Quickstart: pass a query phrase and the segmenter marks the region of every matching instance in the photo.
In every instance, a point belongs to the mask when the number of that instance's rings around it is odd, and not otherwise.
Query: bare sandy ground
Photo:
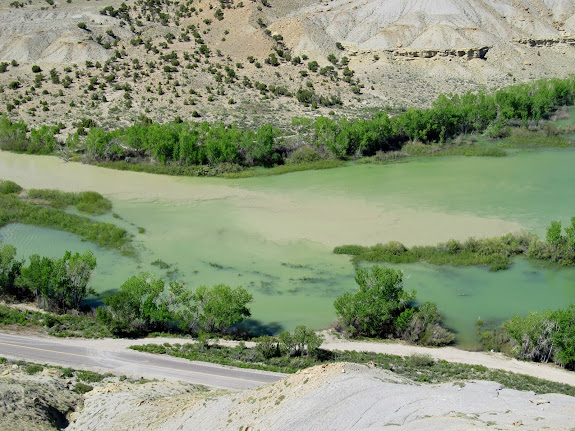
[[[112,386],[86,394],[85,406],[75,423],[66,429],[80,431],[109,429],[130,431],[148,429],[169,431],[176,430],[301,430],[410,430],[443,431],[491,429],[510,430],[520,426],[524,430],[570,430],[575,409],[575,398],[557,394],[536,395],[532,393],[506,389],[494,382],[462,382],[437,385],[419,384],[386,371],[355,364],[339,363],[313,367],[289,376],[282,381],[253,390],[231,393],[183,393],[173,396],[162,396],[158,388],[145,385],[138,388],[120,388]]]

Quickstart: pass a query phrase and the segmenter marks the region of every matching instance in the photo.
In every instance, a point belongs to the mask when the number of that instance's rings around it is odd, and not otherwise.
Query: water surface
[[[170,177],[112,170],[65,162],[53,157],[26,156],[0,152],[0,178],[13,180],[27,188],[48,187],[71,191],[96,190],[112,199],[119,220],[107,215],[103,219],[121,224],[134,233],[140,258],[130,259],[79,240],[72,235],[31,226],[13,225],[0,229],[0,240],[15,244],[22,256],[36,252],[60,257],[67,248],[79,252],[89,248],[95,251],[99,264],[92,285],[100,292],[117,289],[126,278],[142,270],[152,270],[162,277],[183,279],[190,285],[224,283],[247,287],[254,293],[253,318],[272,329],[290,329],[301,323],[319,328],[327,326],[334,320],[333,298],[354,287],[353,268],[346,256],[332,255],[333,246],[347,243],[372,244],[396,240],[409,244],[432,244],[452,238],[492,236],[523,229],[543,235],[550,220],[568,221],[575,212],[574,179],[575,151],[563,150],[522,153],[503,158],[473,158],[457,157],[424,159],[391,165],[356,165],[338,169],[294,173],[281,176],[234,180]],[[417,289],[418,299],[436,301],[463,344],[471,344],[475,319],[504,319],[512,314],[575,303],[575,272],[571,270],[538,269],[519,259],[508,272],[491,273],[481,268],[440,268],[422,264],[404,266],[407,289]],[[149,264],[159,258],[173,266],[164,271]],[[137,226],[145,227],[145,234],[138,234]]]

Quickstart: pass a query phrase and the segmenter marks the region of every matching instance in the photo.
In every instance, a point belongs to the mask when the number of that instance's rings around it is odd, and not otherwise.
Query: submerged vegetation
[[[552,79],[516,85],[491,93],[469,93],[462,95],[442,95],[427,109],[410,109],[394,117],[382,110],[369,120],[336,119],[321,117],[315,119],[294,118],[290,130],[281,131],[268,123],[255,130],[242,129],[235,125],[178,120],[160,125],[143,116],[138,123],[123,129],[105,130],[90,122],[68,138],[66,143],[57,141],[58,127],[29,130],[23,122],[12,122],[4,116],[0,120],[0,149],[31,153],[57,153],[66,158],[74,156],[89,162],[112,168],[176,175],[226,175],[237,177],[260,175],[267,171],[249,169],[255,167],[273,168],[266,175],[279,174],[298,170],[325,168],[339,166],[338,160],[357,159],[380,162],[412,155],[456,155],[501,156],[506,154],[502,148],[477,144],[475,136],[482,133],[487,139],[508,137],[501,147],[573,146],[573,141],[559,135],[560,131],[547,123],[540,123],[561,107],[575,102],[575,76],[567,79]],[[527,127],[536,128],[539,132],[530,131]]]
[[[113,224],[95,221],[85,216],[72,214],[64,210],[72,206],[79,211],[91,214],[103,214],[111,211],[111,202],[95,192],[69,193],[53,190],[44,190],[32,189],[23,193],[21,187],[11,181],[0,181],[0,227],[10,223],[20,223],[55,229],[71,233],[77,235],[81,238],[103,247],[120,249],[125,254],[134,254],[131,244],[131,236],[127,231]]]
[[[453,239],[435,246],[416,246],[409,248],[399,242],[393,241],[386,244],[377,244],[373,246],[345,245],[336,247],[333,253],[351,255],[353,262],[357,264],[362,261],[371,262],[406,263],[425,262],[436,265],[469,266],[473,265],[486,266],[492,271],[504,270],[510,267],[512,257],[519,256],[551,262],[564,266],[575,266],[575,217],[573,217],[570,225],[563,230],[561,223],[557,221],[552,222],[548,228],[545,242],[535,235],[526,233],[508,234],[496,238],[480,239],[471,238],[462,242]]]

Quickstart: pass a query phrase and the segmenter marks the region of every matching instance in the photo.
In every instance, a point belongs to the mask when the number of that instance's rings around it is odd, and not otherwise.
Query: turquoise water
[[[183,279],[189,286],[222,283],[250,288],[255,298],[252,308],[254,323],[275,331],[305,324],[318,328],[329,326],[334,321],[333,299],[342,293],[355,288],[353,267],[346,256],[332,255],[333,246],[348,243],[371,244],[396,240],[409,244],[432,244],[452,238],[492,236],[523,229],[542,235],[551,219],[567,222],[575,213],[574,182],[575,151],[567,150],[520,153],[504,158],[474,158],[456,157],[415,160],[393,165],[358,165],[332,170],[301,172],[281,176],[233,180],[167,177],[110,170],[61,162],[57,159],[0,153],[0,177],[17,181],[25,187],[49,187],[67,190],[96,190],[111,198],[122,221],[105,215],[104,220],[119,222],[135,234],[138,259],[125,258],[116,252],[100,249],[69,234],[30,226],[10,225],[0,230],[0,240],[15,244],[23,257],[34,252],[60,257],[66,249],[81,251],[89,248],[95,251],[99,263],[92,285],[99,293],[117,289],[126,278],[140,271],[153,271],[161,277]],[[564,306],[575,301],[575,269],[536,268],[524,260],[516,260],[509,271],[492,273],[480,268],[435,267],[423,264],[403,266],[406,289],[417,289],[418,299],[436,301],[446,316],[447,324],[458,331],[458,343],[472,346],[476,318],[501,320],[517,313]],[[172,265],[165,271],[149,264],[158,258]],[[144,234],[137,234],[138,225],[146,229]]]

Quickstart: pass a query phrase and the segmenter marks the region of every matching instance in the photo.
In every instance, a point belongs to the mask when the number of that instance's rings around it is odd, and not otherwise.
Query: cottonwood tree
[[[394,332],[394,321],[405,308],[409,302],[415,299],[415,291],[405,292],[403,288],[403,271],[377,266],[370,269],[357,269],[355,280],[359,287],[358,293],[347,292],[335,300],[334,304],[339,323],[353,336],[359,335],[374,336],[386,336]]]

